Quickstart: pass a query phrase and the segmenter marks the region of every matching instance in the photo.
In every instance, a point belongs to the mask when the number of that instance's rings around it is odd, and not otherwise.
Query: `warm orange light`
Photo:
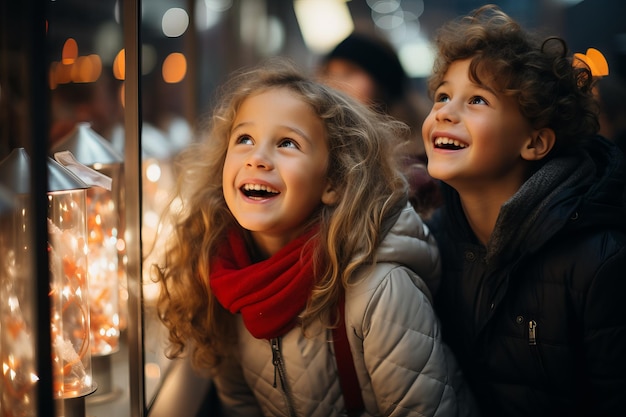
[[[79,56],[72,67],[71,76],[73,82],[80,83],[88,83],[97,81],[101,73],[101,61],[98,55],[93,54],[88,56]]]
[[[90,61],[92,66],[92,75],[91,79],[93,83],[94,82],[98,80],[102,72],[102,62],[100,56],[96,54],[92,54],[87,56],[87,57]]]
[[[574,53],[574,60],[573,64],[576,66],[580,66],[581,64],[577,59],[581,61],[591,70],[592,76],[597,77],[601,77],[609,75],[609,68],[606,59],[602,53],[598,50],[594,48],[588,48],[585,54],[581,53]]]
[[[125,108],[125,84],[122,84],[119,91],[120,99],[120,101],[122,108]]]
[[[55,67],[55,77],[57,84],[65,84],[70,83],[72,79],[71,76],[72,65],[66,65],[63,63],[59,63]]]
[[[77,83],[84,83],[88,82],[87,80],[88,76],[87,72],[90,72],[89,63],[84,56],[79,56],[71,67],[71,81]]]
[[[83,82],[88,83],[97,81],[100,76],[102,68],[101,58],[96,54],[92,54],[87,56],[80,56],[74,66],[78,67],[77,73],[79,74],[75,82]]]
[[[57,88],[58,84],[56,78],[56,67],[60,64],[56,61],[51,63],[48,76],[49,84],[50,89],[53,90]]]
[[[167,56],[163,63],[162,68],[162,74],[163,78],[166,83],[177,83],[181,81],[185,77],[187,69],[187,64],[185,56],[181,53],[172,53]]]
[[[62,52],[62,64],[70,65],[74,63],[78,56],[78,49],[77,42],[72,38],[68,38],[65,42]]]
[[[125,80],[125,50],[121,49],[116,56],[113,63],[113,74],[116,79],[121,80]]]

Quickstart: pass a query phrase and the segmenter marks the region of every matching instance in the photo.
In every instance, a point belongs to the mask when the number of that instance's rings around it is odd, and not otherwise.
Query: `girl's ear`
[[[555,133],[551,128],[542,128],[535,132],[522,149],[521,155],[523,159],[531,161],[541,160],[551,151],[554,146],[556,138]]]
[[[323,204],[331,206],[337,203],[338,199],[338,195],[336,191],[330,181],[328,181],[326,188],[322,194],[322,195],[321,199]]]

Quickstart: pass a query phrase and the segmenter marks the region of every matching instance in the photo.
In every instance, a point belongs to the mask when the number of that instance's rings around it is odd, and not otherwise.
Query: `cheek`
[[[422,138],[424,143],[428,148],[428,146],[430,142],[430,134],[432,123],[433,123],[434,113],[431,111],[426,117],[422,125]]]
[[[327,188],[325,178],[325,170],[321,170],[321,162],[320,165],[299,166],[297,171],[293,171],[293,175],[287,177],[283,180],[288,182],[288,187],[292,190],[308,190],[308,195],[304,196],[300,193],[298,193],[298,199],[312,201],[319,203],[325,189]]]
[[[229,166],[230,168],[229,160],[230,159],[226,158],[222,171],[222,185],[225,189],[230,179],[230,171]]]
[[[222,191],[226,202],[230,207],[230,202],[232,201],[234,193],[233,188],[233,181],[228,178],[226,174],[227,173],[224,173],[222,179]]]
[[[235,182],[237,171],[235,168],[235,165],[232,159],[227,157],[225,160],[223,169],[222,170],[222,186],[225,194],[230,193],[232,188],[235,186]]]

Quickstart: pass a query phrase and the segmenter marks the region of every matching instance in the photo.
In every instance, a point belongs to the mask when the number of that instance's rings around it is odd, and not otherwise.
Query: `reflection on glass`
[[[63,158],[64,165],[91,185],[89,177],[96,182],[101,178],[107,179],[105,186],[91,186],[86,193],[86,204],[89,258],[88,267],[90,294],[91,349],[94,357],[113,354],[119,349],[120,324],[119,305],[119,266],[118,244],[121,237],[119,220],[122,216],[119,209],[122,158],[108,142],[91,128],[89,123],[81,122],[52,149],[55,158]],[[85,169],[74,163],[73,158],[90,170]],[[101,173],[102,177],[93,178],[96,173]]]
[[[166,340],[165,328],[161,323],[157,315],[156,306],[156,300],[160,291],[159,285],[154,282],[151,275],[153,265],[161,263],[167,239],[171,232],[170,224],[167,220],[166,212],[169,203],[170,193],[174,185],[173,165],[171,159],[166,157],[158,158],[150,157],[144,159],[142,166],[143,176],[142,180],[144,201],[142,207],[143,219],[141,232],[145,250],[143,268],[143,282],[142,286],[144,306],[144,349],[145,367],[144,371],[146,398],[152,400],[170,362],[164,355],[164,340]]]
[[[50,270],[51,274],[51,325],[53,349],[53,358],[54,395],[58,398],[73,398],[87,395],[93,391],[91,368],[89,298],[89,290],[87,254],[86,206],[85,189],[51,192],[48,196],[48,213]]]
[[[30,215],[28,195],[15,196],[4,188],[0,188],[0,252],[2,256],[0,260],[0,362],[2,366],[2,378],[0,382],[0,415],[15,415],[27,417],[36,416],[36,401],[34,388],[38,379],[35,370],[35,346],[31,335],[34,327],[32,305],[28,304],[33,298],[34,279],[31,273],[29,251],[30,245],[28,219]]]
[[[47,170],[48,176],[47,210],[49,267],[50,273],[50,326],[52,346],[52,359],[53,394],[59,408],[64,408],[67,400],[81,399],[95,390],[91,372],[91,353],[90,349],[87,260],[86,197],[87,185],[54,160],[48,158]],[[8,278],[3,281],[0,290],[2,321],[8,324],[7,331],[2,331],[3,400],[3,410],[25,409],[23,415],[29,415],[36,380],[32,316],[34,295],[34,284],[31,273],[32,253],[30,242],[30,159],[23,148],[17,148],[0,163],[1,180],[17,196],[13,219],[12,239],[7,241],[8,265],[4,269]],[[76,403],[78,412],[84,411],[84,404]],[[68,417],[78,414],[64,413]]]
[[[120,311],[120,294],[127,289],[120,282],[120,272],[123,267],[118,250],[123,233],[120,228],[120,220],[123,216],[120,210],[122,158],[107,140],[92,130],[89,123],[81,122],[50,151],[55,158],[91,186],[86,193],[86,205],[87,225],[90,326],[90,339],[93,375],[99,389],[89,401],[107,402],[122,393],[121,389],[114,389],[112,360],[110,356],[119,351],[121,330]]]

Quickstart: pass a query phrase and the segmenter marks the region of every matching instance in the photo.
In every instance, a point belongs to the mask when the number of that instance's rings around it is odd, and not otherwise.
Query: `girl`
[[[444,181],[445,207],[430,222],[441,249],[443,277],[436,308],[442,319],[444,337],[454,350],[483,410],[489,416],[595,416],[626,416],[626,240],[624,162],[616,146],[595,134],[598,129],[597,109],[592,91],[593,77],[590,69],[568,55],[565,43],[557,38],[538,40],[495,6],[486,6],[443,27],[437,38],[438,56],[430,85],[435,102],[422,128],[431,176]]]
[[[160,276],[164,288],[159,301],[160,316],[169,330],[170,357],[177,357],[190,348],[196,366],[210,369],[226,416],[345,416],[347,388],[355,388],[363,403],[358,413],[367,416],[397,415],[442,416],[470,415],[473,409],[454,361],[442,344],[426,281],[435,287],[440,268],[436,244],[420,218],[407,202],[407,183],[393,163],[392,142],[406,134],[405,125],[386,119],[346,96],[307,79],[287,64],[261,68],[236,76],[215,111],[208,139],[185,152],[181,162],[182,176],[178,186],[183,207]],[[339,346],[332,330],[344,323],[352,357],[344,360],[335,357]],[[345,374],[338,375],[338,367],[355,364],[357,383],[341,389]]]

